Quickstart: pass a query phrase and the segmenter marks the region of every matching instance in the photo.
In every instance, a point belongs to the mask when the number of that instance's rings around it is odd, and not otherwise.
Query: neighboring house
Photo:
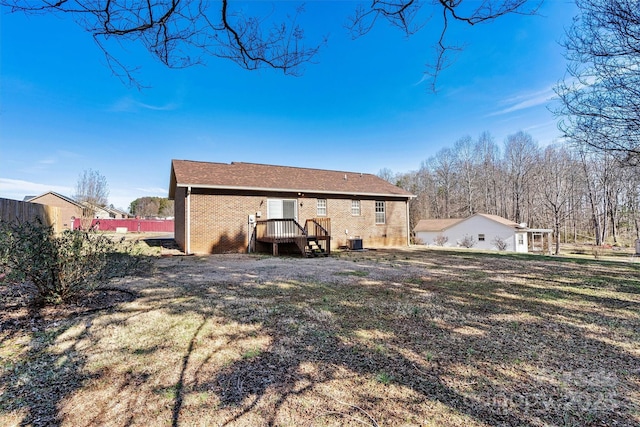
[[[278,253],[278,238],[298,233],[289,243],[308,235],[328,234],[321,243],[327,245],[324,249],[328,252],[330,246],[346,246],[355,240],[369,247],[409,245],[408,201],[415,196],[372,174],[234,162],[229,164],[181,160],[172,160],[169,199],[175,200],[175,241],[187,253],[209,253],[244,252],[261,243],[272,244],[274,253]]]
[[[129,214],[129,213],[113,207],[114,206],[110,206],[110,207],[105,208],[109,213],[110,214],[110,218],[119,219],[125,219],[134,218],[134,215]]]
[[[32,203],[36,203],[60,208],[61,227],[59,229],[63,230],[72,228],[74,219],[82,217],[84,208],[81,204],[70,198],[52,191],[50,191],[41,195],[25,198],[25,201]]]
[[[96,219],[122,219],[133,218],[133,216],[125,212],[115,208],[106,206],[102,207],[93,205],[89,203],[83,203],[87,208],[93,211],[92,217]]]
[[[472,248],[493,250],[497,250],[500,242],[504,242],[505,246],[502,250],[517,252],[528,252],[531,243],[533,249],[543,248],[537,245],[538,239],[542,239],[545,234],[547,235],[547,243],[550,244],[550,234],[552,230],[544,229],[530,229],[524,224],[519,224],[496,215],[482,214],[476,214],[467,218],[443,219],[434,219],[420,220],[414,228],[415,239],[423,244],[450,247],[463,247],[465,240],[474,243]],[[530,243],[528,237],[532,237]]]

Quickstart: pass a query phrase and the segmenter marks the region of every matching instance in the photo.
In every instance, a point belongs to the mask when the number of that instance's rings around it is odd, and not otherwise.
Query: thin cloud
[[[153,187],[149,188],[137,188],[135,189],[139,191],[148,194],[159,195],[163,195],[160,197],[165,197],[168,192],[168,190],[164,188],[156,187]]]
[[[71,187],[32,182],[7,178],[0,178],[0,197],[21,200],[26,196],[36,196],[51,191],[57,192],[66,196],[70,196],[73,191]]]
[[[533,124],[523,129],[525,132],[529,132],[535,135],[539,143],[544,146],[564,140],[563,139],[562,135],[557,126],[557,122],[554,120],[549,120],[549,121]]]
[[[555,96],[555,93],[552,86],[539,91],[522,94],[504,100],[499,104],[506,105],[503,109],[489,114],[486,116],[489,117],[498,116],[542,105],[549,103]]]
[[[120,99],[108,108],[108,111],[115,112],[133,112],[141,110],[162,111],[170,111],[175,110],[180,106],[176,103],[172,102],[162,105],[154,105],[141,102],[127,96]]]
[[[37,173],[41,173],[49,170],[51,165],[55,165],[66,159],[77,159],[83,157],[76,153],[70,151],[60,150],[56,150],[53,154],[49,156],[32,162],[26,165],[19,170],[22,172],[32,174]]]

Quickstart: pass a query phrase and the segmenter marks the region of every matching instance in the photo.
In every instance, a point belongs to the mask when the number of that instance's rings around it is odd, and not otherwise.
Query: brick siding
[[[331,219],[332,248],[348,245],[348,238],[361,237],[365,247],[401,246],[407,245],[407,216],[406,201],[386,200],[386,224],[375,224],[375,201],[385,199],[361,199],[361,216],[351,216],[351,198],[332,198],[321,196],[300,196],[288,194],[267,194],[255,195],[213,194],[200,190],[191,194],[191,235],[190,248],[192,253],[213,253],[246,252],[250,231],[247,224],[247,217],[260,211],[262,215],[259,219],[267,219],[267,199],[274,198],[297,199],[298,222],[303,226],[306,219],[317,217],[316,204],[318,198],[327,198],[327,217]],[[175,240],[183,250],[186,246],[186,217],[185,188],[177,188],[175,199]]]
[[[60,230],[72,229],[73,225],[72,218],[80,218],[82,215],[82,209],[63,199],[53,194],[46,194],[30,200],[31,203],[37,203],[60,208],[59,217],[60,222],[59,227]]]

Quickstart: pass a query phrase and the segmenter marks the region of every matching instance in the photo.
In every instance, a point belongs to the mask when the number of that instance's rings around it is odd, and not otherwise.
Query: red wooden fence
[[[160,220],[138,219],[92,219],[92,227],[99,231],[116,231],[116,228],[127,228],[127,232],[174,232],[174,220]],[[76,218],[74,222],[74,229],[81,228],[81,218]]]

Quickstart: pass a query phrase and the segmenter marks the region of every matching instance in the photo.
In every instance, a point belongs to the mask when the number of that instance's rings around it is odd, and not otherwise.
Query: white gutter
[[[186,199],[186,234],[185,251],[188,256],[191,252],[190,243],[191,239],[190,237],[191,233],[190,228],[191,228],[190,213],[191,213],[190,204],[191,186],[187,186]]]
[[[275,188],[265,187],[226,186],[193,184],[177,184],[177,187],[185,187],[190,188],[192,187],[206,189],[237,190],[250,191],[254,191],[296,193],[330,194],[338,195],[379,197],[396,198],[410,199],[418,196],[409,194],[377,193],[358,193],[351,191],[326,191],[310,189]]]

